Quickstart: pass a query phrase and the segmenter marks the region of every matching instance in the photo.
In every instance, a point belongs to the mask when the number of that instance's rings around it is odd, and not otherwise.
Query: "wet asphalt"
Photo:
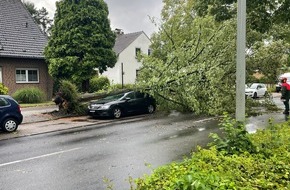
[[[0,178],[1,190],[19,189],[24,190],[44,189],[49,190],[63,190],[82,189],[87,190],[94,189],[107,189],[112,186],[115,190],[130,189],[129,179],[143,176],[145,174],[150,174],[152,170],[159,166],[175,161],[179,161],[187,156],[199,146],[205,147],[211,140],[208,134],[215,133],[221,134],[216,118],[198,117],[191,114],[182,114],[174,112],[168,115],[144,115],[136,117],[129,117],[119,121],[114,121],[83,124],[61,130],[54,130],[34,135],[25,135],[4,140],[0,140]],[[273,118],[274,122],[283,122],[285,119],[284,115],[280,112],[270,113],[247,119],[247,128],[249,132],[255,132],[255,130],[265,128],[270,118]],[[284,108],[277,94],[273,99],[279,108]],[[66,126],[74,126],[64,119],[61,123]],[[40,125],[39,128],[50,128],[50,125]],[[24,126],[32,126],[33,123],[28,123]],[[55,124],[54,128],[61,125]]]
[[[19,138],[14,138],[0,141],[0,176],[1,190],[19,189],[24,190],[44,189],[49,190],[63,190],[82,189],[87,190],[94,189],[106,189],[111,185],[116,189],[130,189],[129,178],[136,178],[150,173],[154,168],[174,161],[178,161],[189,155],[198,145],[205,146],[209,141],[208,135],[212,132],[219,132],[215,119],[201,117],[197,117],[191,114],[183,115],[175,113],[166,116],[144,115],[143,120],[120,123],[108,123],[100,125],[92,125]]]

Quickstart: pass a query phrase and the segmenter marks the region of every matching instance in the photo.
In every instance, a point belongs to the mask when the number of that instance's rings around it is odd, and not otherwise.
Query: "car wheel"
[[[257,92],[255,92],[253,96],[254,99],[258,98],[257,97]]]
[[[17,130],[18,126],[18,122],[14,119],[13,118],[9,118],[7,119],[3,122],[2,129],[3,130],[7,132],[12,132]]]
[[[155,107],[151,104],[149,106],[148,104],[147,111],[150,115],[151,114],[155,111]]]
[[[112,114],[113,118],[117,119],[121,117],[122,115],[122,111],[119,107],[115,107],[114,109],[113,107]]]

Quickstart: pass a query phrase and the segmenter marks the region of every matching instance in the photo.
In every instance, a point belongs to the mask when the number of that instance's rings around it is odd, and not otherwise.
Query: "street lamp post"
[[[237,25],[237,51],[236,72],[236,120],[238,121],[242,121],[242,123],[245,119],[245,73],[246,65],[245,60],[246,38],[246,0],[238,0],[238,4]]]

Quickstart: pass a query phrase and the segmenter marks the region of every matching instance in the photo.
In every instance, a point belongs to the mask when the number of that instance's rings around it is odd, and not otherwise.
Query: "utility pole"
[[[121,78],[122,90],[124,87],[124,74],[123,61],[121,64]]]
[[[246,0],[238,0],[238,4],[237,25],[237,52],[236,73],[236,120],[239,121],[244,122],[245,120],[245,76],[246,64],[245,60],[246,40]]]

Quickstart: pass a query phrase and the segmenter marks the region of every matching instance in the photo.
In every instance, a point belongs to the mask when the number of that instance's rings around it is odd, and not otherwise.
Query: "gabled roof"
[[[33,58],[40,59],[38,58],[44,59],[43,52],[48,40],[45,34],[43,34],[38,26],[34,21],[30,14],[21,2],[21,0],[0,0],[0,57],[28,58]]]
[[[118,54],[119,54],[126,48],[141,35],[144,33],[146,36],[148,38],[146,34],[142,31],[138,32],[125,34],[120,34],[117,36],[115,44],[113,49],[117,55]]]

